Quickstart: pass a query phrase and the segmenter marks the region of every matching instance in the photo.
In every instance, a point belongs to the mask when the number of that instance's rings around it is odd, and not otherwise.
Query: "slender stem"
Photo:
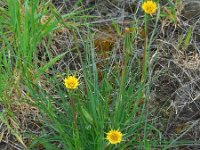
[[[149,55],[148,46],[148,16],[149,15],[145,14],[145,32],[144,47],[144,53],[142,70],[142,74],[141,83],[143,87],[145,83],[147,78],[148,66]],[[144,129],[144,146],[145,144],[144,148],[146,146],[147,132],[147,115],[145,109],[146,111],[145,107],[146,109],[146,101],[147,103],[146,99],[147,100],[145,96],[144,101],[143,108],[143,112],[145,116]],[[146,90],[146,89],[144,87],[143,92],[144,95]]]
[[[145,31],[144,46],[144,55],[143,59],[142,74],[141,83],[145,83],[147,77],[147,73],[148,65],[147,67],[148,59],[148,54],[149,56],[148,51],[148,25],[147,27],[148,23],[148,18],[146,17],[148,17],[145,13]]]
[[[77,116],[76,118],[77,115],[75,111],[75,104],[71,94],[70,95],[70,103],[72,111],[73,119],[75,125],[77,128]]]

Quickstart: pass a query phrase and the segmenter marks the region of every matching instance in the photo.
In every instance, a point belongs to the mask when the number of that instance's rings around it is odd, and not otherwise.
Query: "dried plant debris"
[[[10,109],[15,117],[14,118],[5,113],[1,115],[6,118],[3,119],[3,118],[0,119],[4,120],[0,125],[0,147],[2,150],[6,149],[4,150],[22,150],[26,148],[26,145],[29,145],[31,142],[32,137],[26,135],[30,134],[34,134],[34,136],[38,135],[42,135],[41,134],[40,128],[42,124],[41,123],[39,111],[35,107],[31,106],[26,103],[22,104],[13,104]]]
[[[150,100],[154,106],[159,106],[159,113],[155,116],[160,117],[160,122],[162,125],[158,124],[158,128],[162,130],[164,134],[166,139],[190,140],[199,141],[200,129],[199,127],[200,123],[200,75],[200,57],[199,52],[200,46],[200,42],[198,39],[198,32],[194,32],[198,30],[198,12],[196,15],[188,14],[189,12],[188,8],[195,7],[195,8],[199,6],[190,6],[200,2],[191,2],[187,1],[183,7],[187,10],[182,11],[182,15],[187,15],[187,19],[179,17],[179,24],[174,26],[165,24],[164,26],[161,26],[161,33],[158,33],[157,46],[157,57],[155,61],[154,71],[154,82],[152,94],[152,98],[155,100]],[[185,148],[181,147],[178,149],[198,149],[200,146],[187,146]],[[197,20],[193,22],[189,19],[197,19]],[[195,9],[190,9],[192,14]],[[189,33],[189,28],[191,28],[191,33]]]

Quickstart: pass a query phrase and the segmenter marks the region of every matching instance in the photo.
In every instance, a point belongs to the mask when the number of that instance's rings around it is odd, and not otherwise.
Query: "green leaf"
[[[193,28],[191,26],[188,30],[188,32],[185,39],[184,43],[184,47],[186,50],[188,46],[193,32]]]
[[[64,57],[64,55],[68,52],[66,52],[62,54],[57,56],[48,62],[47,64],[40,68],[39,69],[38,73],[34,76],[36,78],[40,75],[42,74],[50,67],[63,57]]]
[[[87,121],[91,124],[93,124],[93,119],[91,115],[86,111],[87,110],[83,108],[83,107],[82,105],[81,110],[83,114],[83,115]]]

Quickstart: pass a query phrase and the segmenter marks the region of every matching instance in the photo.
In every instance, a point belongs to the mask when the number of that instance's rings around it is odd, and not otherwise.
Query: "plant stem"
[[[75,104],[73,99],[72,98],[71,93],[70,95],[70,103],[72,111],[73,119],[75,125],[77,128],[77,119],[76,115],[77,115],[75,111]]]
[[[147,72],[148,66],[147,68],[148,56],[149,56],[148,51],[148,18],[146,17],[148,17],[145,13],[145,31],[144,46],[144,53],[143,62],[142,71],[142,75],[141,82],[142,84],[145,83],[147,76]]]

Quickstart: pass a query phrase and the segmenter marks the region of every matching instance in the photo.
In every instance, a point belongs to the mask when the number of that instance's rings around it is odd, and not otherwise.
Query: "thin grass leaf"
[[[53,65],[59,60],[63,57],[64,57],[67,52],[64,53],[57,56],[51,60],[45,65],[42,67],[38,69],[38,73],[37,74],[36,73],[34,77],[36,78],[40,75],[42,74],[49,68]]]
[[[82,112],[87,121],[91,124],[93,124],[93,118],[92,117],[84,107],[82,105],[81,110]]]
[[[193,27],[191,26],[188,30],[187,34],[184,41],[184,49],[188,49],[187,48],[190,42],[193,32]]]

